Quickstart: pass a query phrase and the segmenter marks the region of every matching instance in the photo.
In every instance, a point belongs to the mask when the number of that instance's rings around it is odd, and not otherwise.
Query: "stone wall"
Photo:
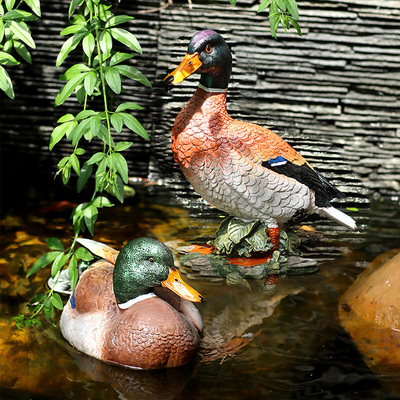
[[[127,83],[121,100],[138,102],[146,109],[136,114],[151,135],[151,142],[146,142],[124,130],[120,140],[133,140],[135,144],[128,156],[131,175],[160,180],[174,186],[183,198],[196,198],[173,161],[169,143],[170,129],[174,118],[193,92],[197,84],[197,77],[193,76],[168,92],[160,83],[165,74],[178,65],[185,52],[189,39],[196,31],[208,28],[220,31],[231,46],[234,57],[234,68],[228,97],[230,114],[236,118],[255,122],[271,128],[286,139],[335,184],[349,196],[348,200],[353,203],[367,202],[370,195],[396,197],[400,190],[400,7],[399,1],[355,0],[312,2],[298,0],[303,37],[299,37],[294,30],[288,32],[278,31],[278,41],[270,36],[267,14],[257,14],[258,1],[239,0],[236,7],[231,7],[228,0],[193,1],[191,6],[185,1],[177,1],[162,9],[158,0],[146,0],[135,2],[121,2],[119,12],[136,17],[127,26],[141,43],[144,53],[131,61],[153,82],[155,88],[149,89],[132,82]],[[69,1],[42,0],[42,19],[30,24],[38,48],[32,52],[34,64],[9,68],[15,86],[16,100],[10,101],[2,93],[1,129],[2,175],[16,182],[55,174],[57,161],[70,150],[68,143],[61,143],[50,153],[48,149],[49,136],[60,115],[81,110],[74,100],[54,109],[54,99],[62,83],[58,80],[68,64],[56,69],[55,60],[64,39],[59,33],[67,24],[66,18]],[[79,61],[78,55],[74,55],[70,63]]]

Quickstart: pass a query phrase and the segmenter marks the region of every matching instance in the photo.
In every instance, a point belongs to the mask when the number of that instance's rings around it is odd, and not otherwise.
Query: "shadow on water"
[[[368,368],[347,334],[340,326],[337,313],[338,299],[373,258],[384,251],[400,247],[400,209],[397,203],[376,202],[368,209],[361,210],[357,217],[363,227],[356,235],[328,225],[323,229],[325,236],[311,251],[321,262],[319,272],[312,275],[283,277],[275,284],[249,280],[249,287],[228,284],[222,278],[206,278],[188,269],[183,270],[186,280],[206,298],[206,303],[198,306],[206,327],[199,355],[192,365],[165,371],[133,371],[107,365],[78,353],[65,343],[57,327],[51,327],[45,320],[39,329],[19,331],[8,321],[12,316],[25,311],[26,302],[45,285],[50,271],[43,270],[29,280],[25,276],[33,262],[47,250],[45,237],[59,237],[66,245],[72,234],[69,217],[73,203],[57,203],[49,207],[48,201],[38,204],[33,198],[21,207],[10,207],[2,217],[0,273],[1,283],[1,324],[0,365],[1,399],[222,399],[298,399],[307,398],[330,399],[400,399],[400,374],[376,374]],[[94,238],[119,249],[127,240],[141,236],[151,236],[163,241],[185,240],[192,241],[213,235],[221,219],[218,213],[204,209],[189,211],[175,204],[173,195],[166,189],[142,189],[126,203],[100,213]]]

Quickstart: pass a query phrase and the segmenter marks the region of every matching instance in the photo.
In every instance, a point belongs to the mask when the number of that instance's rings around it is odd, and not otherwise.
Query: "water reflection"
[[[67,347],[67,351],[73,359],[80,370],[93,380],[97,382],[105,382],[110,385],[116,392],[119,398],[125,400],[155,400],[153,399],[166,400],[175,399],[183,390],[188,383],[193,373],[194,365],[169,369],[148,371],[128,369],[116,366],[112,366],[78,352],[71,347]]]

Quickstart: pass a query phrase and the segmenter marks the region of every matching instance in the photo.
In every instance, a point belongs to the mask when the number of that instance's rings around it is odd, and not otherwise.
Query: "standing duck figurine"
[[[191,302],[203,302],[202,296],[182,280],[175,266],[172,254],[168,247],[156,240],[148,238],[141,238],[130,241],[120,252],[104,244],[87,239],[79,239],[78,242],[103,259],[98,261],[82,274],[73,293],[64,308],[60,321],[62,334],[70,344],[83,353],[109,363],[121,365],[129,368],[156,369],[180,366],[191,361],[195,355],[200,342],[200,334],[202,330],[202,320],[196,308]]]
[[[186,55],[180,65],[164,79],[169,83],[178,84],[195,72],[201,73],[200,82],[194,94],[175,119],[172,129],[172,149],[175,159],[187,179],[201,196],[212,205],[230,215],[246,221],[260,220],[266,225],[273,251],[278,250],[280,238],[280,227],[297,216],[315,214],[332,219],[351,229],[356,229],[356,223],[352,218],[332,206],[329,201],[335,197],[344,199],[345,196],[312,167],[304,158],[285,141],[269,129],[253,124],[236,120],[227,115],[226,96],[232,68],[232,57],[230,49],[221,35],[211,30],[204,30],[195,34],[190,41]]]

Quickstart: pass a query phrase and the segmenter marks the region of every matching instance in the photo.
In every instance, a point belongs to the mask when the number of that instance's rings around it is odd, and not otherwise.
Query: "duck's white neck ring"
[[[219,88],[210,88],[203,86],[205,85],[200,84],[197,86],[207,92],[214,93],[227,93],[228,88],[223,89]]]
[[[118,307],[122,309],[126,309],[133,305],[134,304],[152,297],[158,297],[155,295],[156,294],[152,292],[147,294],[141,295],[124,303],[118,304]]]

